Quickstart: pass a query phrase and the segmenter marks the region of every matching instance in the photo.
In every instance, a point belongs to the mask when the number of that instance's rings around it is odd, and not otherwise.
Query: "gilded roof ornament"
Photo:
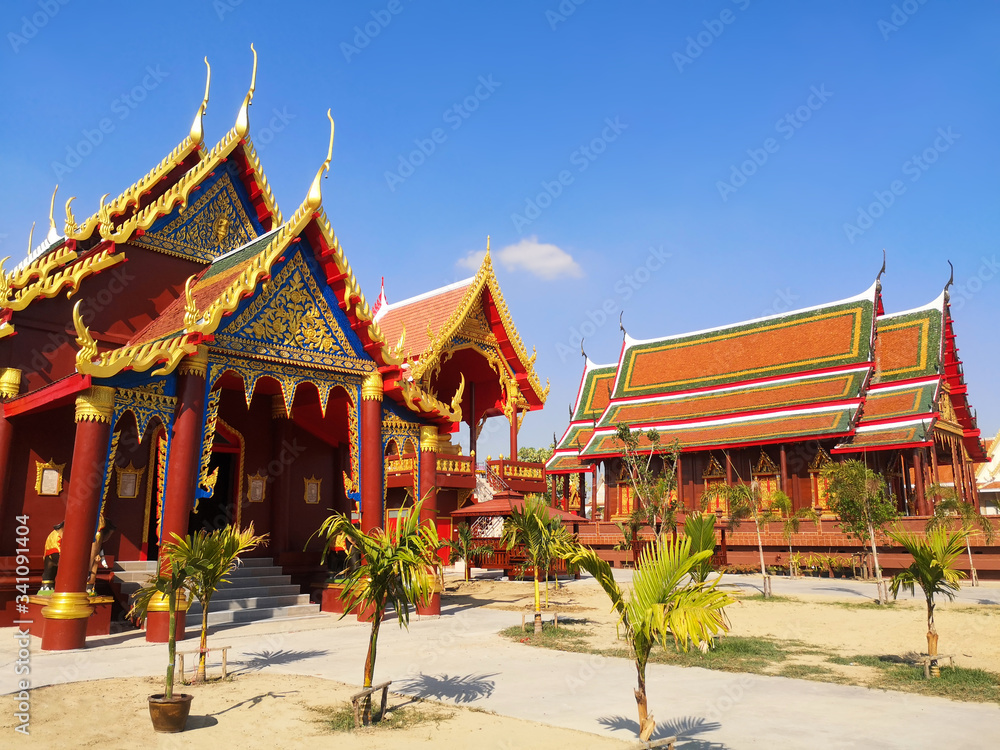
[[[81,310],[82,300],[80,300],[74,305],[73,312],[73,322],[77,335],[76,344],[80,347],[76,355],[76,367],[78,371],[82,372],[90,365],[92,361],[98,354],[98,350],[96,342],[90,334],[89,329],[84,324],[82,320]]]
[[[335,127],[330,108],[327,113],[330,124],[330,133],[328,151],[327,157],[319,169],[311,185],[307,195],[306,203],[313,209],[318,209],[322,203],[322,197],[320,179],[323,177],[328,177],[332,156]]]
[[[29,232],[29,235],[27,251],[27,255],[29,258],[33,249],[33,233],[35,226],[35,222],[33,222],[32,226]]]
[[[46,241],[50,243],[53,243],[59,240],[60,236],[55,223],[54,212],[55,200],[59,185],[56,184],[50,201],[49,224],[49,230]]]
[[[204,136],[203,123],[203,118],[207,110],[207,106],[209,98],[211,75],[211,69],[206,56],[204,60],[207,70],[207,76],[204,96],[201,104],[197,112],[190,131],[189,136],[191,143],[196,144],[202,144]]]
[[[257,71],[257,54],[253,44],[251,42],[251,48],[254,58],[251,83],[248,92],[245,97],[238,115],[235,127],[236,134],[242,139],[246,137],[249,131],[248,109],[251,104],[255,90],[256,77]]]
[[[195,328],[198,323],[200,316],[192,290],[192,285],[197,275],[192,275],[185,281],[185,294],[184,325],[186,329],[191,330]]]

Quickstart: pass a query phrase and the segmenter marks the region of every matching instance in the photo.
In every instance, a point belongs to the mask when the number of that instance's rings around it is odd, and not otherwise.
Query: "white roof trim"
[[[859,433],[865,432],[884,431],[890,429],[918,424],[925,425],[932,420],[928,416],[916,419],[899,422],[882,423],[874,425],[857,427],[856,432]]]
[[[943,312],[945,293],[943,290],[933,301],[922,306],[899,312],[878,316],[876,322],[884,320],[929,310],[937,310]]]
[[[386,305],[387,311],[392,310],[418,302],[448,292],[471,285],[476,277],[471,277],[406,299]]]
[[[626,334],[626,349],[639,344],[663,342],[721,331],[747,325],[755,324],[784,318],[804,313],[858,301],[873,300],[877,282],[871,285],[865,292],[849,298],[781,313],[700,330],[681,333],[668,336],[648,339],[635,339]]]

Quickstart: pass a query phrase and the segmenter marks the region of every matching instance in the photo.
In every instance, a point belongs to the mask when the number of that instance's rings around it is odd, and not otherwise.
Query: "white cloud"
[[[505,247],[493,255],[509,271],[523,270],[545,280],[554,280],[562,277],[581,278],[584,274],[582,269],[569,253],[555,245],[539,242],[537,236],[532,236]],[[485,251],[470,251],[467,255],[456,262],[459,267],[477,271],[485,255]]]
[[[470,251],[465,257],[461,258],[457,261],[456,265],[460,267],[469,269],[475,272],[480,266],[485,255],[485,251]]]

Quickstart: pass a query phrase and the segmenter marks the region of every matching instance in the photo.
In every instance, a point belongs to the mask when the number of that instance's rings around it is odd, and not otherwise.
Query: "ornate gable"
[[[760,455],[757,465],[752,472],[753,476],[777,475],[779,472],[779,468],[767,454],[762,449]]]
[[[715,478],[726,478],[726,473],[718,461],[714,456],[710,456],[710,460],[708,465],[702,473],[702,477],[706,479]]]
[[[226,171],[188,208],[182,207],[157,223],[150,231],[131,240],[133,244],[150,248],[157,251],[202,262],[210,262],[215,258],[245,245],[258,236],[258,230],[251,221],[231,176]]]
[[[250,303],[220,332],[215,335],[217,345],[235,352],[255,357],[348,372],[366,373],[372,369],[371,363],[357,355],[342,324],[322,293],[301,253],[296,253],[273,278],[266,283]]]

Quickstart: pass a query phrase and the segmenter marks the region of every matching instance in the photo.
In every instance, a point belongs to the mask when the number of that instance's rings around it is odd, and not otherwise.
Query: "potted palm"
[[[190,560],[199,559],[210,563],[196,568],[188,587],[193,595],[201,604],[201,626],[198,668],[194,682],[204,682],[206,678],[206,662],[209,609],[212,597],[221,586],[229,582],[228,576],[240,563],[240,556],[267,541],[267,534],[256,536],[252,522],[247,529],[241,530],[231,525],[209,532],[201,530],[179,542],[178,546],[183,558]]]
[[[448,548],[450,564],[454,564],[460,559],[464,561],[464,581],[470,581],[470,572],[474,562],[478,562],[491,549],[490,545],[478,541],[474,538],[472,530],[468,524],[463,522],[456,527],[456,540],[442,540],[443,546]]]
[[[162,563],[158,572],[135,593],[130,616],[144,618],[153,599],[165,599],[168,604],[168,662],[163,693],[150,695],[148,699],[149,710],[154,730],[158,732],[174,733],[183,731],[190,711],[192,694],[174,694],[174,674],[176,654],[176,624],[178,595],[191,587],[193,579],[211,566],[211,562],[191,552],[191,548],[178,535],[172,534],[176,542],[165,542],[161,548]]]

